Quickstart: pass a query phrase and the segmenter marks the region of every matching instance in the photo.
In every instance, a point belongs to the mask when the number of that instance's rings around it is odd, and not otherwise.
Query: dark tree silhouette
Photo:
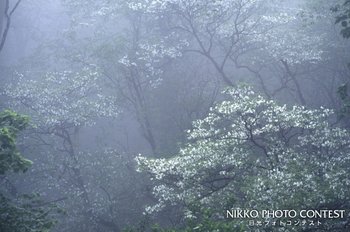
[[[0,31],[1,35],[0,48],[0,54],[2,50],[6,41],[6,40],[11,23],[11,18],[13,14],[18,7],[22,0],[18,0],[12,9],[10,9],[10,5],[9,0],[5,0],[7,1],[0,3],[0,13],[1,11],[0,20]],[[3,24],[6,23],[5,26],[5,27],[2,31]]]

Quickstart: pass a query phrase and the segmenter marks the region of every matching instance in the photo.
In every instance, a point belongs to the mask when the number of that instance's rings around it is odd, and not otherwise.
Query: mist
[[[84,0],[1,0],[0,6],[0,231],[106,232],[267,231],[350,231],[350,225],[350,169],[350,100],[348,89],[350,74],[350,1],[270,0],[130,0]]]

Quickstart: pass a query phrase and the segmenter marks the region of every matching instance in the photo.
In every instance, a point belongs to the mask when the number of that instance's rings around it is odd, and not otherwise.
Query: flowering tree
[[[230,74],[232,70],[232,65],[238,67],[248,67],[252,68],[256,63],[261,63],[264,59],[266,62],[266,54],[271,54],[270,59],[284,60],[292,64],[301,62],[307,60],[319,60],[321,52],[314,40],[321,40],[315,37],[308,37],[302,27],[297,26],[299,22],[297,15],[300,9],[287,7],[283,2],[277,1],[236,0],[224,1],[201,1],[164,0],[160,1],[132,1],[128,4],[131,9],[148,13],[154,15],[154,18],[161,20],[166,20],[169,33],[175,33],[184,37],[190,46],[182,50],[182,52],[194,52],[204,56],[210,61],[219,74],[225,84],[232,86],[237,79]],[[246,60],[248,53],[253,59]],[[280,33],[288,28],[289,33]],[[262,51],[265,57],[261,57]]]
[[[115,100],[111,97],[101,95],[101,87],[98,83],[100,75],[95,68],[85,68],[79,72],[68,71],[60,72],[48,72],[40,79],[30,79],[19,73],[18,85],[9,84],[5,90],[5,94],[12,98],[14,107],[25,107],[33,116],[34,122],[40,126],[49,127],[53,129],[62,126],[67,128],[83,126],[94,124],[96,118],[104,116],[113,117],[117,115]]]
[[[122,100],[128,104],[123,105],[133,112],[136,119],[139,123],[142,135],[148,143],[153,153],[157,153],[160,141],[156,128],[157,123],[152,114],[153,106],[151,100],[156,89],[169,74],[164,72],[170,61],[187,62],[183,55],[196,57],[196,61],[203,57],[211,69],[215,69],[220,75],[212,75],[212,79],[218,77],[226,85],[233,85],[240,78],[240,72],[249,72],[262,87],[266,95],[272,97],[283,90],[290,89],[294,93],[303,105],[307,103],[297,72],[293,69],[294,65],[310,62],[315,63],[322,59],[322,35],[313,32],[311,27],[303,27],[302,18],[297,15],[302,11],[296,7],[290,7],[283,1],[240,0],[218,1],[191,1],[173,0],[151,1],[146,0],[122,1],[108,1],[90,2],[82,1],[64,1],[72,13],[72,32],[68,35],[74,35],[76,45],[73,50],[78,50],[80,59],[84,62],[94,59],[104,70],[103,74],[107,77],[111,87]],[[271,69],[280,71],[271,76]],[[81,38],[76,36],[79,32],[83,32]],[[72,55],[68,57],[78,57],[78,55]],[[87,57],[80,55],[87,53]]]
[[[155,184],[153,192],[158,199],[158,204],[146,208],[147,212],[159,211],[167,205],[182,205],[186,216],[192,218],[200,217],[190,207],[198,204],[202,207],[210,209],[222,216],[224,209],[235,208],[276,209],[329,208],[336,207],[344,209],[349,207],[349,189],[345,187],[349,184],[349,153],[350,149],[349,132],[343,129],[331,126],[328,121],[333,115],[333,111],[323,108],[311,110],[298,106],[289,107],[280,105],[257,94],[248,87],[241,88],[230,88],[225,91],[229,98],[213,107],[206,118],[195,121],[193,125],[194,129],[188,132],[188,143],[171,159],[157,159],[147,158],[141,155],[136,158],[139,170],[150,174]]]
[[[249,72],[255,83],[259,83],[267,96],[273,97],[278,93],[286,89],[304,105],[308,102],[302,88],[302,81],[298,75],[308,69],[304,67],[296,71],[294,67],[304,63],[313,64],[320,62],[323,58],[324,33],[317,32],[311,24],[306,26],[301,15],[311,14],[298,5],[293,6],[283,1],[238,0],[220,1],[198,1],[166,0],[156,1],[136,0],[134,1],[121,1],[111,4],[105,1],[98,5],[91,4],[90,8],[82,6],[81,2],[69,3],[73,7],[80,7],[78,11],[87,16],[93,16],[86,27],[111,31],[128,30],[127,35],[122,31],[118,34],[125,34],[127,51],[123,51],[124,55],[118,58],[122,70],[126,77],[124,82],[128,83],[121,88],[127,97],[135,101],[137,94],[131,95],[136,89],[130,90],[124,86],[132,86],[129,82],[136,82],[132,79],[140,80],[143,92],[147,92],[149,85],[157,86],[162,78],[162,66],[164,58],[177,58],[185,54],[199,55],[208,61],[218,74],[212,77],[217,77],[226,85],[231,86],[241,78],[239,72]],[[147,128],[147,116],[137,113],[145,137],[154,149],[152,131]],[[126,23],[126,27],[116,28],[108,24],[117,20]],[[135,106],[135,112],[143,112],[145,107]],[[271,75],[271,69],[279,71]],[[108,74],[116,79],[109,70]],[[246,75],[245,82],[250,80]],[[131,78],[132,74],[137,77]]]
[[[31,79],[23,75],[19,74],[19,80],[16,85],[9,84],[4,92],[11,100],[12,106],[20,111],[25,112],[33,118],[33,127],[28,136],[29,143],[34,145],[34,151],[38,153],[43,153],[42,159],[37,169],[46,173],[49,165],[51,172],[46,174],[48,175],[46,186],[50,186],[47,191],[54,189],[70,199],[74,202],[79,204],[70,213],[89,221],[95,225],[99,223],[118,228],[115,224],[101,219],[92,211],[94,194],[90,191],[90,180],[84,175],[83,160],[84,152],[82,148],[79,144],[79,138],[83,129],[95,124],[97,120],[103,117],[116,117],[119,111],[117,107],[115,98],[102,94],[102,87],[100,84],[100,75],[96,67],[90,66],[85,68],[78,72],[69,71],[59,72],[48,72],[40,79]],[[101,158],[105,152],[100,151]],[[44,147],[44,152],[39,148]]]
[[[88,7],[85,1],[64,1],[65,5],[71,10],[72,18],[72,28],[70,28],[68,35],[72,34],[76,35],[79,31],[89,31],[94,32],[92,36],[80,38],[75,38],[74,43],[80,43],[73,47],[79,51],[80,60],[83,64],[87,60],[94,59],[103,69],[103,73],[113,91],[119,98],[122,102],[126,102],[125,108],[133,113],[140,127],[141,134],[148,144],[153,152],[156,152],[158,146],[153,124],[151,111],[150,100],[153,90],[161,84],[163,77],[163,69],[170,61],[182,55],[179,50],[187,44],[174,35],[161,33],[155,22],[154,17],[146,12],[129,9],[127,1],[116,1],[112,3],[108,1],[102,1],[97,4],[93,1],[89,2]],[[94,51],[86,57],[80,56],[86,51]],[[124,23],[115,23],[120,21]],[[74,55],[69,57],[78,57]]]

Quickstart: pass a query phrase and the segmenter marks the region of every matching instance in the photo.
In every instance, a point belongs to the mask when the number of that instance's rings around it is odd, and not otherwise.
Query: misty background
[[[0,0],[0,30],[5,41],[0,51],[0,110],[11,109],[30,118],[29,125],[17,139],[17,147],[22,155],[34,163],[25,173],[8,173],[0,178],[1,192],[10,199],[15,199],[24,194],[37,193],[40,200],[36,207],[50,208],[44,216],[55,222],[47,228],[53,231],[150,231],[153,225],[158,224],[164,228],[184,228],[188,224],[184,218],[181,206],[169,204],[160,214],[149,214],[144,210],[147,206],[157,204],[152,182],[146,172],[138,172],[135,158],[140,154],[145,157],[168,159],[177,155],[180,149],[188,143],[188,134],[195,126],[193,122],[206,117],[214,105],[228,98],[222,91],[242,84],[251,86],[257,93],[280,104],[304,106],[308,109],[323,107],[336,111],[333,120],[342,128],[349,129],[349,119],[345,107],[346,103],[339,94],[339,89],[349,81],[350,42],[342,32],[347,25],[336,22],[337,16],[346,9],[345,1],[305,0],[264,1],[254,0],[191,1],[171,0],[154,1],[142,0],[132,1],[114,0],[83,1],[57,0]],[[19,231],[45,231],[28,229]]]

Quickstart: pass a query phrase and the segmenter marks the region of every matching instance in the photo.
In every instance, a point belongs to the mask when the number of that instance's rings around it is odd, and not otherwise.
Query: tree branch
[[[20,3],[23,0],[18,0],[12,10],[9,13],[9,0],[6,0],[5,13],[6,22],[6,26],[4,30],[4,31],[1,36],[0,49],[0,54],[2,50],[6,41],[6,40],[11,23],[11,17],[12,15],[18,7]]]

